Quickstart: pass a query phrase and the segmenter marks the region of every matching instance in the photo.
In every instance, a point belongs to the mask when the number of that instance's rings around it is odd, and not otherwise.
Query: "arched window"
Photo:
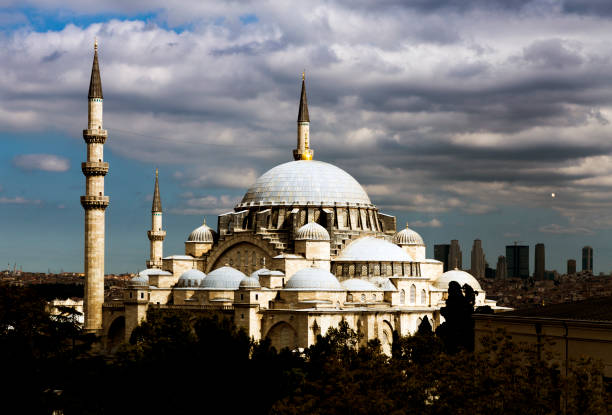
[[[410,304],[415,304],[416,302],[416,286],[413,284],[410,288]]]
[[[364,302],[366,301],[366,296],[365,294],[361,294],[361,301]]]
[[[421,295],[421,304],[426,305],[427,303],[427,295],[425,290],[423,289],[422,288]]]
[[[402,289],[400,293],[400,302],[401,304],[405,304],[406,296],[405,290]]]

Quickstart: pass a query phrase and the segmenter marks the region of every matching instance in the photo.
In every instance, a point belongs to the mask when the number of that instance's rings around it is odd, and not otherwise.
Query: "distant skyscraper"
[[[586,246],[582,248],[582,271],[593,272],[593,248],[589,246]]]
[[[576,260],[572,259],[569,259],[567,262],[567,275],[575,275],[576,273]]]
[[[545,276],[545,247],[543,243],[538,243],[535,247],[535,262],[534,279],[539,280],[543,280]]]
[[[451,240],[449,255],[449,269],[462,269],[462,252],[458,240]]]
[[[500,279],[504,279],[507,278],[507,266],[506,257],[504,256],[499,256],[496,268],[496,278]]]
[[[506,247],[507,271],[507,278],[522,278],[524,279],[529,278],[529,246],[523,245],[511,245]]]
[[[485,257],[484,252],[482,248],[481,240],[477,239],[474,241],[471,253],[471,273],[474,277],[479,278],[484,278],[485,274]]]
[[[449,262],[450,244],[438,244],[434,246],[434,259],[443,262],[443,271],[445,272],[449,270]]]

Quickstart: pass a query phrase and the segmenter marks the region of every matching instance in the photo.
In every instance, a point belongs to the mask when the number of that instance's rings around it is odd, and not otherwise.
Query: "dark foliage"
[[[41,284],[33,284],[28,287],[42,298],[48,301],[55,299],[79,298],[83,298],[84,294],[84,284],[71,284],[49,283],[45,283]]]
[[[474,351],[474,322],[472,318],[475,302],[475,294],[472,288],[466,284],[462,287],[454,280],[449,283],[448,295],[445,306],[441,308],[440,313],[444,317],[445,321],[437,328],[436,333],[443,342],[446,352],[452,354],[459,352],[461,350]]]
[[[394,333],[391,357],[384,355],[378,341],[366,342],[344,322],[317,338],[317,343],[302,352],[277,351],[266,341],[254,342],[221,315],[151,309],[145,322],[133,331],[130,343],[123,345],[114,356],[106,356],[88,351],[88,336],[83,336],[68,314],[52,319],[44,312],[44,301],[30,290],[0,289],[0,357],[4,375],[11,381],[3,391],[3,410],[18,404],[20,413],[50,413],[52,409],[61,409],[67,414],[171,413],[176,414],[218,413],[283,414],[486,414],[494,413],[551,414],[566,410],[568,414],[596,414],[605,412],[601,365],[589,360],[575,362],[564,379],[550,357],[542,358],[542,351],[513,343],[503,332],[486,338],[481,351],[473,352],[461,344],[449,355],[446,343],[434,333],[428,319],[423,320],[414,336],[402,337]],[[473,293],[456,288],[447,305],[447,313],[457,306],[473,308]]]

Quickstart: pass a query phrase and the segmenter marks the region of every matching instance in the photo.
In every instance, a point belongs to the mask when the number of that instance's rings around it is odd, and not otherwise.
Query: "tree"
[[[455,280],[449,283],[448,295],[445,306],[441,308],[440,313],[444,317],[445,321],[437,328],[436,333],[440,338],[444,344],[446,351],[451,354],[456,353],[463,349],[470,351],[474,351],[474,322],[472,316],[475,300],[475,294],[472,288],[466,284],[462,288]]]

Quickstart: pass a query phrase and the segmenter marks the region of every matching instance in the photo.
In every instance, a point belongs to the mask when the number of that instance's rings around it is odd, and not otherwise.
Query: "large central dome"
[[[343,170],[333,165],[319,161],[298,160],[278,165],[265,173],[257,179],[255,183],[247,192],[237,208],[243,208],[256,205],[268,205],[284,203],[288,205],[325,204],[333,205],[337,203],[372,207],[370,199],[360,184],[350,175]]]

